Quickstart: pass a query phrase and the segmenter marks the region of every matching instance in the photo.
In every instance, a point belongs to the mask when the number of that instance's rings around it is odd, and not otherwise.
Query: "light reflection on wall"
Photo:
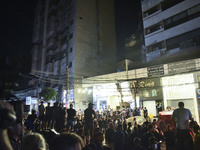
[[[169,100],[170,99],[184,99],[194,97],[194,93],[193,91],[195,87],[194,85],[194,81],[193,74],[188,74],[184,75],[179,75],[168,77],[163,77],[162,80],[163,86],[163,90],[164,98]]]

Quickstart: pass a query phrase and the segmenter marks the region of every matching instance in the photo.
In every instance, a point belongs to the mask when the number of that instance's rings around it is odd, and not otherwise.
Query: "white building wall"
[[[143,2],[142,5],[142,10],[143,12],[149,9],[150,8],[151,8],[163,1],[164,0],[147,0]]]
[[[200,27],[199,21],[200,23],[200,17],[194,19],[184,23],[176,26],[167,30],[160,32],[149,37],[147,37],[145,38],[145,42],[146,46],[148,46],[152,44],[157,43],[166,39],[168,39],[184,33],[191,31]]]
[[[149,16],[143,19],[143,24],[144,28],[146,28],[155,24],[161,21],[177,14],[194,6],[200,3],[200,1],[196,0],[186,0],[166,10],[159,13],[156,13]],[[149,0],[149,2],[154,2],[154,0]],[[149,7],[147,8],[151,8],[153,7]]]

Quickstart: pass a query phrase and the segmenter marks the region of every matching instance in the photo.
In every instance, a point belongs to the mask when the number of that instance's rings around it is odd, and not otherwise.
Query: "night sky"
[[[36,0],[8,0],[10,1],[5,0],[1,0],[0,3],[0,16],[1,20],[0,27],[0,49],[1,53],[0,54],[1,58],[4,57],[9,57],[9,59],[12,65],[15,64],[21,63],[24,72],[28,72],[30,69],[31,59],[32,39],[32,35],[34,16],[34,12],[36,4]]]
[[[30,72],[32,41],[32,33],[33,29],[34,13],[36,5],[37,0],[8,0],[10,1],[4,0],[0,0],[0,16],[1,20],[0,29],[0,49],[1,53],[0,54],[1,58],[6,56],[10,58],[11,61],[15,64],[16,61],[20,61],[25,72]],[[119,52],[119,56],[123,56],[123,51],[125,38],[133,34],[136,29],[137,24],[138,10],[140,7],[140,0],[116,0],[116,19],[117,41],[117,47]]]
[[[118,55],[118,59],[120,60],[122,59],[124,55],[124,51],[125,39],[130,37],[136,30],[138,23],[138,17],[141,12],[139,10],[141,9],[140,0],[115,0],[116,6],[116,27],[117,43]]]

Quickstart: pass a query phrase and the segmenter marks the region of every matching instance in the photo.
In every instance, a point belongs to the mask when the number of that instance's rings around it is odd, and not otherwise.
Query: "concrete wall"
[[[83,1],[81,0],[77,0],[76,19],[76,32],[75,55],[75,73],[82,74],[86,76],[91,76],[98,75],[106,73],[114,72],[116,69],[112,66],[111,61],[116,62],[116,46],[114,20],[114,4],[113,0],[104,1],[102,0],[87,0]]]

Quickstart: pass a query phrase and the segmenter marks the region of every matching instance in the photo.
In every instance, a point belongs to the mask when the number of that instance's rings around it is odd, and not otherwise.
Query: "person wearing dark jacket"
[[[114,133],[114,149],[117,150],[123,150],[124,149],[123,145],[124,147],[124,135],[122,131],[122,124],[119,124],[118,127],[117,131]]]
[[[114,141],[114,132],[115,134],[114,126],[112,122],[111,123],[110,121],[109,126],[106,130],[105,135],[105,141],[108,146],[113,147]]]
[[[90,135],[93,139],[93,120],[96,116],[95,111],[93,109],[93,105],[94,104],[90,103],[89,102],[88,107],[89,108],[85,109],[84,114],[85,128],[85,132],[87,133],[88,131]]]
[[[74,120],[76,115],[76,111],[77,110],[73,109],[73,104],[70,104],[70,108],[68,109],[67,110],[67,129],[69,130],[73,130],[74,128]]]

